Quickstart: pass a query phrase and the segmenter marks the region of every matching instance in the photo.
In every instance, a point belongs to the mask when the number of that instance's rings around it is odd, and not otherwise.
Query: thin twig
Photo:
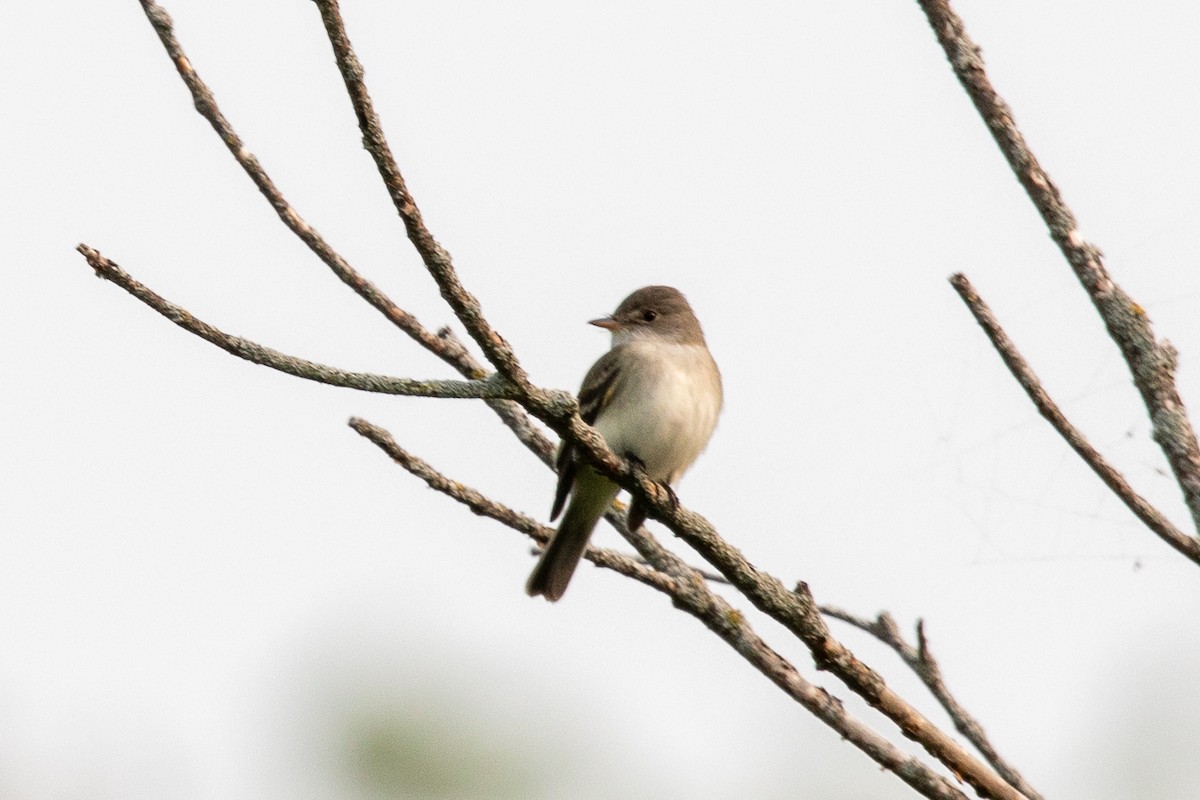
[[[201,79],[184,52],[174,32],[173,23],[167,11],[152,0],[139,0],[166,51],[191,94],[196,109],[209,123],[238,163],[275,210],[282,221],[341,280],[406,334],[468,379],[481,380],[488,377],[489,372],[473,358],[467,349],[453,336],[431,333],[412,315],[398,306],[372,283],[364,278],[307,223],[287,200],[220,110],[213,92]],[[527,413],[519,406],[504,400],[487,400],[488,404],[524,445],[548,466],[552,465],[554,446],[546,437],[530,425]]]
[[[730,586],[730,581],[718,573],[693,566],[688,564],[688,568],[705,581],[709,583]],[[645,563],[650,563],[644,559],[640,559]],[[619,517],[619,519],[624,519],[624,517]]]
[[[270,203],[284,224],[314,252],[331,270],[335,275],[406,334],[449,364],[460,370],[471,359],[469,353],[455,342],[440,339],[425,327],[412,315],[400,308],[381,291],[358,273],[296,212],[222,113],[211,90],[201,79],[184,52],[174,33],[173,21],[167,12],[153,0],[139,0],[146,15],[192,96],[197,111],[208,121],[239,164]],[[483,370],[475,364],[475,374],[467,376],[476,379],[484,377]]]
[[[415,317],[399,307],[381,291],[357,272],[307,223],[287,200],[220,110],[214,94],[199,76],[175,35],[173,23],[167,11],[152,0],[139,0],[147,17],[192,96],[195,108],[209,123],[238,163],[273,207],[286,226],[299,238],[348,286],[418,343],[469,379],[482,381],[489,374],[445,327],[435,335],[423,327]],[[554,444],[530,424],[528,414],[519,405],[506,400],[486,400],[488,404],[524,445],[548,466],[553,466]]]
[[[890,770],[924,796],[941,800],[966,800],[965,795],[946,779],[915,758],[906,754],[846,712],[841,702],[824,690],[803,678],[793,666],[754,632],[742,613],[730,606],[724,599],[708,590],[701,581],[680,580],[646,565],[631,557],[590,546],[585,556],[598,565],[635,579],[669,596],[675,605],[699,620],[788,695],[885,768]],[[475,513],[487,516],[544,543],[551,531],[530,519],[443,475],[425,462],[403,449],[387,431],[361,419],[350,419],[350,427],[377,445],[397,463],[435,489],[465,505]]]
[[[547,542],[553,531],[532,518],[491,499],[474,489],[447,477],[423,460],[401,447],[387,431],[365,420],[356,417],[349,420],[349,426],[361,435],[374,443],[399,465],[437,491],[463,504],[475,514],[490,518],[529,536],[542,546]],[[631,557],[613,551],[592,546],[585,553],[586,558],[596,564],[664,591],[671,590],[671,578]]]
[[[1172,547],[1195,563],[1200,564],[1200,540],[1185,534],[1177,528],[1159,511],[1132,488],[1121,473],[1110,464],[1066,417],[1044,389],[1039,380],[1003,329],[986,303],[978,294],[966,276],[960,273],[951,277],[950,282],[968,307],[1014,377],[1025,391],[1040,413],[1105,484],[1134,514],[1140,521]]]
[[[114,262],[88,246],[81,244],[77,248],[99,276],[120,287],[172,322],[237,357],[295,376],[325,384],[371,392],[407,396],[465,399],[506,398],[514,395],[513,387],[497,374],[486,380],[465,381],[447,380],[415,380],[368,373],[350,372],[285,354],[242,337],[230,335],[196,317],[185,309],[170,302],[136,280]]]
[[[452,264],[449,253],[438,243],[427,227],[394,158],[363,78],[363,68],[349,41],[337,0],[317,0],[317,4],[341,74],[357,117],[365,148],[373,158],[390,197],[404,224],[410,240],[438,285],[442,295],[492,365],[519,388],[529,386],[528,378],[511,347],[492,327],[484,316],[479,302],[461,283]]]
[[[487,400],[486,402],[516,437],[524,445],[546,466],[555,470],[555,456],[557,448],[542,432],[533,426],[529,414],[516,402],[508,400]],[[466,349],[447,325],[437,331],[438,338],[451,340],[457,347]]]
[[[949,0],[918,0],[951,66],[1049,230],[1103,320],[1109,334],[1120,349],[1149,414],[1156,441],[1162,449],[1180,487],[1196,528],[1200,532],[1200,445],[1174,381],[1177,353],[1168,341],[1158,342],[1145,310],[1133,300],[1112,280],[1104,264],[1101,251],[1081,236],[1076,219],[1053,182],[1037,160],[1016,125],[1012,111],[995,90],[986,73],[980,50],[966,33],[963,22],[950,6]]]
[[[826,616],[843,621],[868,633],[893,649],[916,674],[947,712],[959,732],[970,741],[1007,782],[1031,800],[1043,800],[1042,795],[1036,791],[1012,765],[1003,759],[991,743],[981,725],[953,696],[946,685],[937,662],[928,646],[923,620],[918,620],[916,627],[918,642],[916,647],[906,641],[890,614],[882,612],[873,620],[858,616],[837,607],[821,605],[821,612]]]

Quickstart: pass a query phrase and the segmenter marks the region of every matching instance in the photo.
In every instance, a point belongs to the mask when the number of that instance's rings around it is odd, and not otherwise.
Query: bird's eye
[[[652,322],[657,318],[658,314],[657,312],[651,309],[648,309],[642,312],[642,319],[647,322]]]

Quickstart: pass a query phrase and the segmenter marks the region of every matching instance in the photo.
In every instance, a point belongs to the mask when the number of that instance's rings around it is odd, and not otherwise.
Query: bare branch
[[[948,0],[918,0],[951,66],[1049,230],[1103,320],[1109,334],[1120,349],[1147,408],[1156,441],[1163,450],[1182,491],[1196,527],[1200,532],[1200,446],[1174,382],[1177,352],[1167,341],[1157,341],[1146,312],[1112,280],[1103,262],[1101,251],[1081,237],[1076,219],[1053,182],[1034,156],[1016,125],[1010,108],[994,89],[986,73],[980,50],[966,33],[962,20],[952,9]]]
[[[918,675],[950,716],[957,730],[967,738],[1010,785],[1031,800],[1042,800],[1042,796],[1034,790],[1013,766],[1000,756],[988,739],[981,725],[956,700],[945,685],[938,665],[929,649],[925,638],[923,620],[919,620],[917,626],[920,646],[915,648],[909,645],[900,634],[894,620],[885,612],[880,614],[876,620],[868,620],[834,606],[822,604],[817,609],[825,616],[843,621],[871,634],[893,648]],[[728,585],[729,581],[724,576],[698,570],[706,581]]]
[[[1039,380],[968,279],[960,273],[951,277],[950,282],[966,304],[1008,368],[1042,415],[1142,523],[1171,546],[1195,563],[1200,564],[1200,540],[1184,534],[1130,486],[1122,474],[1106,461],[1079,430],[1069,421],[1044,389]]]
[[[529,414],[518,404],[509,400],[486,400],[487,403],[522,444],[526,446],[543,464],[551,469],[555,469],[555,460],[556,446],[539,430],[532,425]],[[439,338],[451,340],[457,347],[464,347],[449,327],[445,325],[436,332]]]
[[[843,621],[870,634],[893,649],[918,676],[950,716],[957,730],[970,741],[1006,781],[1030,800],[1043,800],[1042,795],[1032,788],[1019,772],[996,751],[979,722],[953,697],[945,683],[938,664],[928,646],[923,620],[918,620],[916,628],[919,643],[915,647],[906,641],[891,615],[882,611],[873,621],[832,606],[822,605],[821,612],[826,616]]]
[[[270,203],[284,224],[299,238],[347,285],[409,336],[450,365],[461,371],[473,361],[468,352],[455,342],[441,339],[422,326],[416,318],[396,305],[380,290],[354,270],[292,207],[222,113],[211,90],[200,78],[175,36],[172,19],[164,9],[152,0],[138,0],[182,79],[191,92],[196,109],[211,125],[239,164]],[[476,363],[468,376],[476,379],[484,377],[483,371]]]
[[[436,282],[443,297],[494,367],[517,386],[524,388],[530,383],[510,345],[491,326],[484,316],[478,300],[466,290],[458,278],[449,254],[436,240],[428,229],[392,154],[363,78],[364,71],[348,39],[337,0],[316,0],[339,68],[355,111],[365,147],[374,160],[390,197],[406,228],[409,238]]]
[[[1003,779],[964,750],[961,745],[934,725],[914,708],[888,688],[880,676],[860,661],[829,633],[806,582],[799,582],[794,593],[800,601],[805,641],[818,659],[817,666],[829,669],[844,680],[848,678],[854,682],[852,688],[880,711],[897,723],[906,736],[915,740],[969,784],[983,797],[1017,800],[1022,796]],[[873,698],[859,689],[874,692]]]
[[[709,583],[721,585],[730,586],[730,581],[718,573],[708,570],[689,565],[689,569],[695,572],[700,578]],[[644,559],[640,559],[645,563],[649,563]]]
[[[645,565],[631,557],[590,546],[584,555],[594,563],[635,579],[671,597],[675,605],[698,619],[788,695],[883,767],[893,772],[922,795],[939,800],[966,800],[966,796],[946,779],[915,758],[908,756],[863,723],[847,713],[840,701],[799,674],[795,667],[757,635],[740,612],[706,588],[701,580],[680,580]],[[541,542],[546,542],[552,531],[532,520],[443,475],[425,462],[400,447],[388,432],[362,419],[352,418],[349,425],[378,446],[400,465],[435,489],[465,505],[475,513],[490,517]],[[667,551],[663,551],[667,559],[679,559]]]
[[[437,491],[463,504],[475,514],[488,517],[530,537],[543,546],[553,531],[533,519],[489,498],[476,490],[445,476],[426,462],[401,447],[387,431],[363,419],[355,417],[349,420],[349,426],[361,435],[374,443],[399,465]],[[590,547],[584,556],[599,566],[610,569],[664,591],[671,589],[671,578],[628,556],[606,549]]]
[[[515,396],[511,385],[495,374],[490,379],[471,381],[436,380],[421,381],[366,373],[350,372],[285,354],[241,337],[230,335],[199,319],[186,310],[166,300],[133,278],[114,262],[82,243],[77,248],[99,276],[117,285],[175,324],[238,357],[295,376],[325,384],[371,392],[406,396],[469,399],[489,398],[495,399]]]
[[[599,434],[578,417],[574,398],[564,394],[532,388],[522,403],[570,439],[584,459],[624,488],[637,494],[652,518],[658,519],[710,563],[757,608],[785,626],[808,646],[817,668],[830,671],[848,687],[893,721],[905,735],[921,744],[931,754],[978,791],[982,797],[1016,800],[1021,796],[1011,786],[887,686],[886,682],[831,634],[804,582],[791,592],[777,578],[753,566],[738,549],[721,538],[706,518],[673,502],[664,490],[610,451]]]
[[[830,671],[856,693],[894,722],[901,730],[978,791],[981,796],[1006,800],[1020,800],[1017,791],[887,686],[885,680],[831,635],[806,584],[801,583],[791,592],[778,579],[752,565],[739,550],[720,537],[708,519],[673,502],[665,491],[611,452],[598,433],[579,419],[574,398],[532,387],[523,402],[530,410],[569,437],[583,458],[627,490],[636,493],[650,515],[664,524],[712,565],[756,607],[785,626],[808,646],[817,668]]]
[[[152,0],[139,0],[146,15],[192,96],[196,109],[210,124],[239,164],[276,211],[282,221],[301,240],[349,287],[409,336],[467,378],[474,380],[486,378],[488,373],[453,335],[432,334],[412,315],[400,308],[380,290],[354,270],[292,207],[222,113],[211,90],[201,79],[184,52],[174,33],[173,23],[168,13]],[[526,411],[506,400],[488,400],[488,404],[524,445],[548,465],[552,465],[554,446],[542,434],[531,426]]]

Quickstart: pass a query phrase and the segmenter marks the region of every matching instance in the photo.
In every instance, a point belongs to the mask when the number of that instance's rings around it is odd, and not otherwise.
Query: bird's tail
[[[576,485],[562,521],[541,555],[528,580],[526,590],[530,596],[544,595],[548,601],[556,601],[562,597],[586,548],[593,529],[619,491],[619,487],[589,471],[577,478]]]

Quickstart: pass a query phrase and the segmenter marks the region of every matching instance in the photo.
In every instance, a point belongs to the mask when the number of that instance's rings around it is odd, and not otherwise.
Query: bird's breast
[[[649,476],[656,480],[671,482],[677,480],[705,448],[716,426],[722,403],[719,372],[707,350],[698,346],[656,343],[644,344],[631,344],[621,367],[621,378],[613,397],[596,420],[596,426],[611,448],[619,454],[636,456],[644,465]]]

